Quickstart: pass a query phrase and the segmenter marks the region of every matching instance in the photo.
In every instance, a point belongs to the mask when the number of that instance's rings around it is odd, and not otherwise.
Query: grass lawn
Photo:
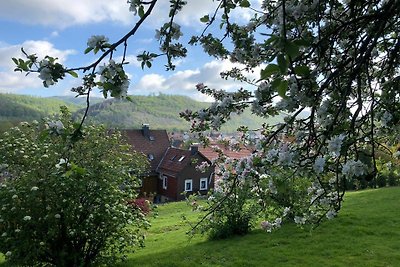
[[[181,223],[181,214],[196,218],[185,203],[172,203],[159,207],[159,217],[152,220],[153,225],[149,232],[145,248],[139,250],[130,256],[127,262],[118,266],[265,266],[400,266],[400,187],[347,193],[343,208],[338,218],[324,223],[316,229],[312,231],[302,229],[291,224],[285,225],[279,230],[269,234],[259,230],[254,230],[250,235],[217,241],[206,241],[204,237],[200,237],[190,240],[185,236],[185,231],[189,228]]]
[[[283,225],[281,229],[272,233],[268,233],[255,229],[250,235],[217,241],[208,241],[203,237],[199,236],[189,240],[185,234],[188,228],[180,219],[183,214],[194,220],[198,215],[190,211],[189,207],[184,203],[170,203],[159,207],[159,217],[152,219],[152,226],[149,230],[145,248],[141,249],[130,255],[127,261],[119,265],[119,267],[140,266],[276,266],[400,266],[400,187],[388,188],[348,193],[338,218],[324,223],[319,227],[312,231],[301,229],[292,224]]]

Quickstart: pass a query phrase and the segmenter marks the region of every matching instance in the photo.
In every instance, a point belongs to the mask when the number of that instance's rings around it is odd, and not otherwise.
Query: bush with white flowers
[[[133,210],[127,203],[136,197],[136,189],[139,185],[137,176],[146,165],[146,160],[143,156],[133,153],[127,145],[122,144],[119,133],[108,133],[103,127],[88,125],[82,129],[82,139],[72,143],[70,137],[75,128],[67,110],[63,108],[63,116],[38,123],[24,123],[0,135],[0,174],[8,173],[0,183],[0,250],[10,263],[24,265],[85,266],[92,264],[110,263],[124,256],[126,252],[143,243],[143,229],[149,225],[144,216],[139,209]]]

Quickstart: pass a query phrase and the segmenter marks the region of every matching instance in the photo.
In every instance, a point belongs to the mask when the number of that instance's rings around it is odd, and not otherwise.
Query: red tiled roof
[[[149,135],[147,136],[144,135],[143,130],[139,130],[133,129],[135,130],[121,130],[122,134],[126,140],[132,147],[136,151],[144,153],[148,158],[153,154],[154,159],[150,161],[151,171],[155,171],[161,160],[165,152],[170,145],[169,139],[166,130],[149,130]]]
[[[242,147],[240,151],[232,150],[223,145],[219,144],[211,144],[210,146],[206,147],[199,147],[199,151],[208,159],[211,161],[217,158],[218,157],[218,153],[214,151],[213,146],[217,146],[218,148],[222,150],[223,154],[233,159],[240,159],[251,155],[252,153],[249,149],[243,148]]]

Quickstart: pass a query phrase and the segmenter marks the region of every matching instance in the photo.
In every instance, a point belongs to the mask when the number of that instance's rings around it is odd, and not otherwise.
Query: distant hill
[[[124,100],[111,99],[105,100],[101,98],[91,98],[91,105],[89,111],[88,121],[105,124],[106,126],[114,128],[140,128],[143,123],[150,124],[151,129],[166,129],[170,131],[188,131],[191,124],[179,117],[179,113],[187,109],[196,110],[207,107],[210,103],[199,102],[185,96],[169,95],[161,94],[157,96],[132,96],[132,102]],[[57,97],[43,98],[19,95],[5,94],[0,94],[0,130],[8,127],[22,121],[28,121],[41,118],[59,112],[59,106],[65,105],[79,118],[83,113],[85,105],[85,98],[64,97],[64,96]],[[224,126],[221,131],[226,132],[233,132],[241,125],[245,125],[251,128],[258,128],[265,120],[252,114],[248,109],[242,114],[233,116],[231,121]],[[269,119],[268,123],[277,123],[283,119],[279,117]]]
[[[188,130],[190,127],[190,123],[179,117],[179,113],[187,109],[196,110],[208,107],[210,103],[196,101],[188,97],[182,96],[161,94],[157,96],[132,96],[132,102],[124,100],[111,99],[95,104],[90,107],[88,120],[93,122],[105,124],[110,127],[125,128],[140,128],[143,123],[150,124],[151,129],[166,129],[172,131],[177,131]],[[233,115],[231,121],[222,127],[221,131],[226,132],[235,132],[239,126],[244,125],[250,128],[259,128],[265,120],[252,114],[248,109],[242,115]],[[278,117],[269,120],[270,123],[275,123],[283,120]]]
[[[77,97],[79,98],[72,96],[52,96],[54,97],[49,97],[49,99],[53,99],[60,100],[67,103],[79,106],[85,106],[86,104],[86,97]],[[104,98],[96,97],[90,97],[90,103],[93,104],[101,102],[105,101],[104,100]]]
[[[0,94],[0,131],[4,130],[12,126],[17,124],[22,121],[27,121],[38,120],[49,115],[59,113],[60,109],[60,106],[65,105],[73,112],[77,111],[80,107],[77,105],[70,103],[68,103],[62,100],[50,98],[43,98],[23,95],[7,94]]]

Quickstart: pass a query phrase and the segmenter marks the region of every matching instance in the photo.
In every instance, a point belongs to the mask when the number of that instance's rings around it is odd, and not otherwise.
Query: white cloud
[[[27,76],[22,73],[13,71],[15,67],[11,57],[20,58],[25,58],[21,50],[21,46],[29,54],[35,53],[39,58],[43,58],[46,55],[50,55],[54,57],[58,57],[60,63],[65,62],[68,56],[76,52],[73,50],[59,50],[54,47],[52,43],[45,41],[36,41],[30,40],[18,45],[10,45],[2,44],[0,47],[0,92],[14,92],[21,89],[36,88],[43,88],[42,81],[38,78],[36,73],[32,73]]]
[[[93,1],[71,0],[14,0],[12,1],[0,1],[0,17],[29,24],[50,26],[56,28],[65,28],[73,25],[95,23],[107,21],[112,21],[125,24],[130,24],[137,19],[132,12],[129,12],[129,6],[125,0],[99,0]],[[176,17],[177,22],[190,27],[195,21],[198,26],[200,17],[213,11],[218,3],[213,1],[207,1],[191,0]],[[170,2],[166,0],[159,0],[154,9],[148,23],[159,26],[165,22],[169,21],[168,14]]]
[[[203,83],[211,88],[219,89],[223,89],[227,91],[233,91],[238,89],[241,87],[245,87],[248,85],[231,80],[225,80],[220,77],[220,73],[223,71],[229,70],[233,67],[241,67],[237,64],[234,64],[227,60],[221,61],[214,60],[203,65],[201,68],[190,70],[179,71],[168,76],[164,76],[159,74],[148,74],[143,76],[138,83],[132,83],[131,89],[130,93],[137,94],[141,94],[160,93],[186,95],[199,100],[206,101],[210,101],[211,98],[200,94],[196,89],[196,84]],[[253,71],[255,72],[247,74],[249,79],[258,79],[259,70],[258,68]],[[250,86],[248,89],[252,89]]]
[[[0,1],[0,16],[3,18],[14,20],[30,24],[37,24],[61,28],[67,27],[72,25],[81,24],[93,23],[110,20],[127,24],[133,20],[133,14],[127,10],[129,7],[125,0],[99,0],[93,1],[71,0],[21,0],[15,0],[11,1]]]
[[[0,1],[0,18],[7,19],[33,25],[41,25],[50,26],[57,29],[61,29],[75,25],[97,23],[110,21],[130,25],[139,18],[129,11],[129,6],[126,0],[98,0],[94,1],[70,0],[17,0],[7,1]],[[203,25],[199,19],[206,14],[212,15],[220,1],[212,1],[190,0],[176,16],[176,22],[199,30],[203,30]],[[162,24],[169,21],[168,15],[170,3],[166,0],[159,0],[156,5],[151,15],[146,23],[158,27]],[[238,8],[232,12],[232,19],[237,20],[246,19],[250,18],[251,10]],[[251,3],[258,7],[260,0],[252,0]]]

